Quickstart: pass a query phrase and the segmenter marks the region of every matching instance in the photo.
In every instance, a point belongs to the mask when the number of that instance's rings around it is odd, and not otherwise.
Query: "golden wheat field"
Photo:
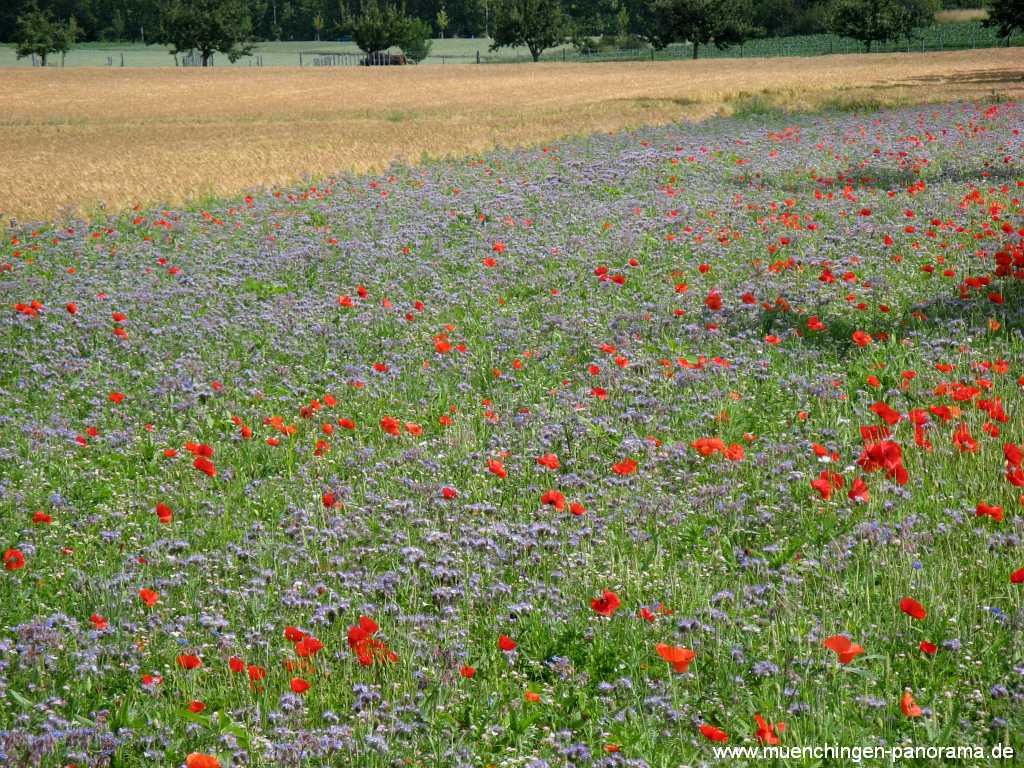
[[[122,208],[135,204],[173,204],[349,170],[380,170],[391,161],[476,153],[494,146],[549,142],[563,136],[707,117],[765,105],[793,110],[862,107],[990,97],[994,92],[1010,99],[1024,97],[1024,57],[1020,48],[949,53],[833,56],[810,59],[729,60],[587,64],[473,65],[367,69],[94,69],[0,70],[0,217],[23,220]]]
[[[935,19],[937,23],[957,23],[979,21],[988,18],[988,12],[983,8],[961,9],[949,9],[940,11],[935,14]]]

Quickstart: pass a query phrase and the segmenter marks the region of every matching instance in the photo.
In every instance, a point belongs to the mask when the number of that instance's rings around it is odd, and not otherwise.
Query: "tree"
[[[324,17],[320,14],[316,14],[312,20],[312,24],[315,34],[315,40],[320,42],[320,35],[325,25]]]
[[[40,58],[42,66],[46,66],[49,55],[53,53],[61,53],[63,57],[82,33],[73,16],[65,23],[57,22],[48,11],[42,11],[33,3],[16,19],[16,32],[14,40],[16,44],[16,55],[18,59],[34,55]]]
[[[398,44],[406,58],[416,65],[427,57],[432,46],[431,33],[431,27],[425,20],[417,18],[406,18]]]
[[[636,32],[658,50],[673,42],[690,42],[693,47],[693,58],[698,59],[700,46],[712,44],[720,48],[739,44],[762,32],[747,21],[752,17],[752,10],[746,0],[654,0],[649,9],[636,15]]]
[[[1024,0],[992,0],[988,10],[989,16],[983,23],[984,26],[996,26],[999,36],[1005,38],[1008,47],[1011,35],[1018,29],[1024,29]]]
[[[232,62],[252,52],[252,46],[248,44],[252,29],[251,20],[245,0],[169,0],[161,15],[157,42],[172,45],[171,53],[175,56],[182,52],[196,51],[200,54],[202,66],[206,67],[215,52],[223,53]]]
[[[443,4],[436,16],[436,24],[440,32],[440,38],[444,40],[445,31],[449,25],[449,18]]]
[[[403,13],[393,5],[386,3],[382,6],[375,0],[366,0],[359,16],[344,18],[342,24],[351,33],[353,40],[359,48],[367,54],[367,60],[372,63],[380,54],[393,46],[398,46],[403,40],[406,33],[407,20]]]
[[[558,0],[505,0],[497,6],[493,26],[493,41],[490,47],[492,51],[502,47],[512,47],[525,46],[529,49],[534,62],[538,61],[542,52],[561,43],[566,38],[567,22]]]
[[[937,6],[934,0],[836,0],[831,10],[829,29],[835,34],[855,39],[863,43],[866,52],[870,52],[874,42],[883,43],[913,36],[916,29],[932,23]]]

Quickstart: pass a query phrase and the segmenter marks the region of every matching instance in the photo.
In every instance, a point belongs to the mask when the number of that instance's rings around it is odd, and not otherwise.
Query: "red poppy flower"
[[[541,456],[536,460],[538,464],[552,470],[556,470],[561,466],[558,457],[552,453],[548,453]]]
[[[811,487],[819,493],[822,499],[826,501],[830,500],[833,491],[841,489],[845,482],[843,476],[839,474],[823,470],[817,479],[811,482]]]
[[[301,678],[296,677],[291,679],[290,683],[290,687],[293,692],[300,695],[305,693],[311,687],[309,682]]]
[[[105,629],[109,626],[107,619],[96,613],[95,613],[90,616],[90,621],[96,630],[101,631]]]
[[[155,510],[160,523],[165,524],[171,523],[173,518],[173,512],[170,507],[163,503],[157,503]]]
[[[186,758],[186,768],[221,768],[221,762],[215,757],[207,754],[199,753],[190,753]]]
[[[125,396],[122,392],[111,392],[108,396],[108,400],[116,404],[120,404],[124,400]]]
[[[505,652],[511,652],[517,648],[517,643],[508,636],[504,634],[501,634],[498,640],[498,645],[499,649]]]
[[[864,648],[861,646],[852,642],[849,638],[841,635],[835,635],[825,639],[823,646],[835,652],[837,655],[839,663],[844,665],[849,663],[855,659],[860,654],[864,653]]]
[[[871,336],[865,332],[859,330],[852,333],[852,341],[860,347],[865,347],[871,344],[873,340]]]
[[[781,744],[780,734],[785,730],[786,724],[781,722],[775,723],[766,722],[762,716],[755,714],[755,720],[758,726],[756,737],[761,744],[776,745]]]
[[[596,598],[591,601],[591,606],[594,611],[600,615],[607,617],[612,616],[617,609],[621,606],[621,602],[615,592],[608,590],[604,590],[600,598]]]
[[[636,461],[628,457],[617,463],[612,466],[612,472],[621,476],[626,476],[635,472],[638,466]]]
[[[230,670],[234,673],[240,673],[245,670],[245,662],[240,658],[236,656],[229,657],[228,663]]]
[[[66,306],[66,311],[70,314],[77,314],[78,308],[75,303],[67,303]]]
[[[310,635],[305,635],[302,639],[297,642],[294,647],[297,655],[301,658],[307,658],[313,656],[324,648],[324,644],[316,638]]]
[[[395,436],[400,436],[400,424],[398,420],[389,416],[385,416],[380,421],[380,428],[386,433]]]
[[[217,471],[214,463],[204,456],[198,456],[193,463],[194,468],[210,477],[216,477]]]
[[[1010,582],[1013,584],[1024,584],[1024,567],[1011,573],[1010,578]]]
[[[858,477],[854,480],[848,493],[848,498],[853,501],[862,503],[866,503],[870,497],[868,487],[864,480]]]
[[[460,675],[465,678],[472,679],[476,673],[476,668],[467,665],[460,668]]]
[[[250,664],[247,668],[249,678],[251,682],[257,682],[265,679],[267,673],[266,669],[258,665]]]
[[[51,524],[53,520],[52,516],[44,512],[40,511],[36,511],[33,515],[33,519],[32,520],[34,524]]]
[[[714,726],[705,723],[700,725],[699,729],[701,734],[710,741],[721,743],[726,743],[728,740],[728,734],[724,731]]]
[[[441,493],[444,499],[451,500],[457,498],[459,494],[457,490],[451,487],[446,486],[441,489]]]
[[[347,636],[349,647],[356,655],[360,665],[369,666],[375,661],[382,662],[386,661],[393,662],[398,661],[399,657],[386,644],[374,637],[378,630],[378,626],[372,618],[365,616],[360,616],[358,624],[349,628]]]
[[[550,490],[541,495],[541,503],[545,505],[550,505],[560,512],[564,511],[566,502],[564,495],[560,492],[556,490]]]
[[[984,502],[979,502],[976,507],[976,516],[990,516],[996,523],[1000,523],[1004,520],[1003,507],[996,505],[990,505]]]
[[[8,570],[19,570],[25,567],[25,554],[20,549],[10,549],[3,553],[3,566]]]
[[[884,469],[889,477],[896,480],[898,484],[905,485],[909,478],[906,470],[902,463],[902,450],[900,445],[892,441],[885,440],[878,442],[874,442],[866,447],[857,462],[866,472],[874,472]]]
[[[927,612],[923,605],[914,599],[909,597],[905,597],[900,602],[900,610],[915,620],[922,620],[926,617]]]
[[[901,709],[904,715],[910,718],[915,718],[920,717],[923,713],[922,709],[916,703],[910,691],[905,691],[902,696],[900,702]]]
[[[919,649],[923,652],[929,655],[935,655],[938,649],[936,645],[927,641],[922,641],[919,645]]]
[[[868,409],[876,414],[888,424],[892,427],[901,420],[902,416],[900,412],[883,402],[876,402]]]
[[[493,474],[503,479],[508,477],[508,473],[501,461],[494,459],[489,459],[487,463],[488,470]]]
[[[305,637],[305,633],[293,626],[287,626],[284,631],[284,635],[287,640],[293,643],[296,643],[300,641]]]
[[[198,656],[189,654],[189,655],[182,654],[177,657],[177,664],[184,669],[189,670],[199,669],[202,665],[202,661]]]
[[[139,590],[139,599],[151,608],[155,605],[160,598],[160,592],[155,592],[151,589],[144,588]]]
[[[687,648],[674,646],[663,643],[656,644],[656,650],[660,657],[669,663],[675,672],[684,673],[687,671],[690,664],[695,658],[695,652]]]
[[[691,447],[698,451],[702,456],[707,457],[712,455],[717,452],[724,452],[726,448],[724,441],[719,438],[714,438],[704,437],[698,439],[691,443]]]
[[[198,700],[194,700],[189,703],[188,708],[189,711],[196,714],[203,712],[206,708],[206,704]]]
[[[585,514],[587,510],[585,506],[581,502],[577,501],[570,502],[569,508],[570,512],[575,516],[581,516]]]

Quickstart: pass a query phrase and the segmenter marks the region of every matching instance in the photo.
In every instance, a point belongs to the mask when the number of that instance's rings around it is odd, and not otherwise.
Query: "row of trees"
[[[594,44],[592,26],[611,22],[614,33],[603,32],[618,45],[643,42],[659,50],[673,43],[688,42],[696,59],[702,46],[728,47],[769,31],[766,26],[758,26],[754,0],[569,0],[500,0],[482,0],[495,3],[485,8],[493,48],[527,46],[536,62],[543,51],[572,39],[581,50]],[[251,52],[256,35],[251,6],[254,0],[120,0],[124,2],[155,2],[156,14],[149,19],[149,42],[169,44],[173,53],[198,52],[204,67],[216,51],[233,61]],[[338,14],[330,30],[349,35],[370,57],[397,46],[415,63],[428,55],[433,24],[388,0],[338,0]],[[914,38],[916,31],[933,22],[939,0],[830,0],[823,17],[828,31],[861,41],[869,52],[875,43]],[[15,21],[14,39],[20,56],[37,55],[44,61],[53,53],[65,53],[87,31],[73,13],[58,21],[51,9],[40,9],[34,0],[27,0],[28,4]],[[1024,28],[1024,0],[992,0],[988,24],[998,27],[1001,35],[1008,38],[1014,30]],[[433,21],[443,34],[452,21],[443,5]],[[325,16],[313,17],[317,37],[328,28]],[[805,3],[809,9],[817,0],[766,0],[770,3]],[[602,21],[603,16],[613,12],[613,22]],[[276,7],[279,0],[266,0]]]
[[[15,40],[17,19],[37,3],[41,10],[60,20],[75,18],[80,39],[88,41],[119,41],[152,42],[169,0],[0,0],[0,41]],[[337,37],[346,19],[361,12],[360,0],[238,0],[248,24],[251,36],[257,40],[305,40]],[[491,37],[497,16],[502,12],[504,0],[389,0],[403,4],[403,12],[410,18],[422,20],[431,27],[431,36]],[[824,32],[830,29],[836,0],[757,0],[749,5],[746,21],[771,36]],[[651,0],[560,0],[559,7],[577,37],[620,36],[636,28]],[[984,0],[936,0],[946,7],[986,5]],[[997,0],[996,9],[1015,6],[1019,19],[1021,0]]]

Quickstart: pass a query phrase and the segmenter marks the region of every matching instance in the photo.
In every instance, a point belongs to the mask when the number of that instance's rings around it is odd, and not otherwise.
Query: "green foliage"
[[[417,64],[427,58],[432,46],[430,25],[422,19],[416,18],[406,18],[403,27],[402,36],[398,43],[402,51],[410,62]]]
[[[50,54],[55,53],[67,54],[82,32],[73,16],[63,23],[56,21],[48,10],[43,12],[33,3],[17,18],[17,28],[15,40],[17,57],[22,58],[34,55],[39,57],[43,66],[47,65],[47,60]]]
[[[916,29],[932,24],[937,7],[936,0],[834,0],[829,20],[829,27],[835,34],[855,39],[863,43],[866,51],[870,52],[873,43],[913,37]]]
[[[199,52],[204,68],[208,63],[215,52],[224,53],[231,62],[251,53],[251,20],[245,0],[172,0],[163,8],[156,42],[172,45],[172,55],[193,51]]]
[[[1024,0],[991,0],[988,10],[990,17],[983,22],[984,26],[996,27],[1000,36],[1008,39],[1018,29],[1024,30]]]
[[[498,5],[492,32],[493,38],[491,51],[503,47],[514,47],[525,46],[529,49],[534,61],[538,61],[542,52],[563,42],[567,36],[568,28],[567,20],[558,0],[505,0]]]
[[[450,23],[448,15],[443,5],[442,6],[437,13],[435,21],[437,28],[439,29],[441,38],[444,39],[444,34]]]
[[[388,3],[380,4],[375,0],[369,0],[363,5],[360,13],[344,22],[356,45],[369,56],[399,45],[403,38],[407,21],[403,13],[393,5]]]
[[[674,42],[690,42],[693,47],[693,59],[698,58],[699,46],[713,44],[719,48],[740,44],[762,32],[749,22],[753,12],[748,0],[653,0],[648,10],[640,14],[637,23],[637,32],[651,43],[656,49],[661,49]]]

